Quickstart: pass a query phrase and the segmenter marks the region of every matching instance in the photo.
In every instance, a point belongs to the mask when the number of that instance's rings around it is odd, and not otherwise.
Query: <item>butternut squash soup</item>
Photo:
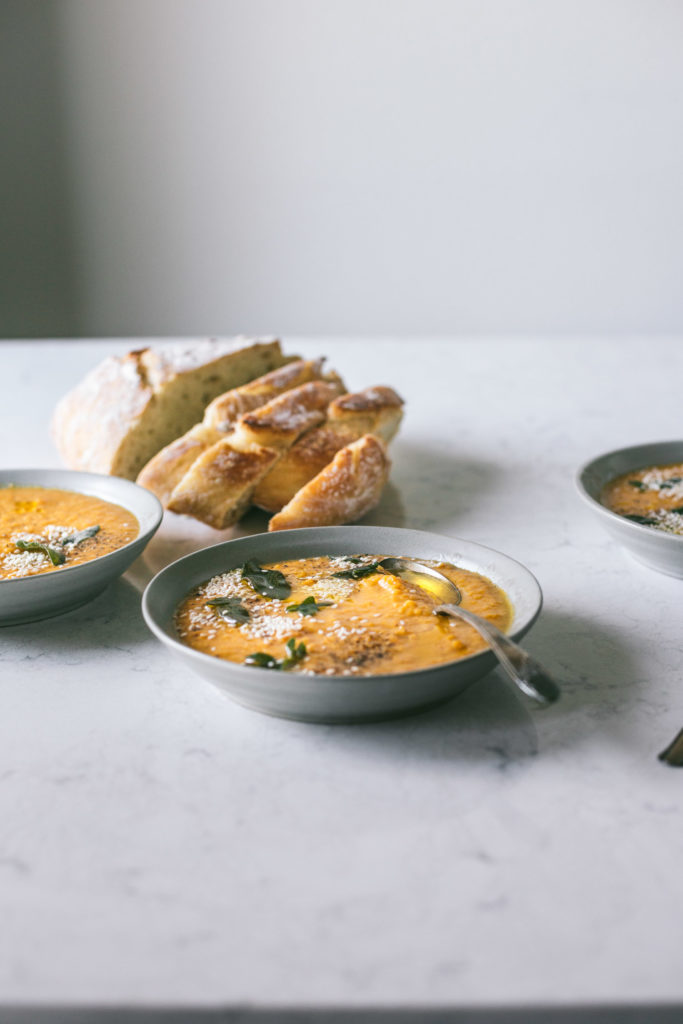
[[[652,466],[620,475],[608,483],[603,490],[600,500],[607,508],[635,522],[674,534],[683,535],[683,462],[661,466]]]
[[[312,674],[365,676],[418,670],[468,656],[487,647],[478,632],[460,620],[432,614],[438,603],[427,591],[385,572],[378,563],[383,556],[360,555],[308,558],[276,562],[263,566],[255,562],[216,576],[194,588],[181,603],[176,613],[176,632],[181,642],[204,653],[241,664]],[[511,609],[505,594],[485,576],[446,563],[428,562],[457,584],[462,594],[462,606],[505,630],[511,622]]]
[[[139,524],[135,516],[123,507],[92,496],[70,491],[33,486],[10,485],[0,489],[0,581],[55,571],[86,562],[118,549],[136,538],[139,532]]]

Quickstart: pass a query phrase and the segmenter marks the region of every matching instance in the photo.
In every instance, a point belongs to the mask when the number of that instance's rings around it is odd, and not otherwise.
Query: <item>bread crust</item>
[[[324,469],[299,491],[285,507],[269,521],[269,531],[312,526],[340,525],[356,521],[378,504],[389,473],[390,461],[383,441],[371,434],[367,434],[341,449]]]
[[[205,339],[192,345],[139,349],[126,355],[107,358],[58,403],[52,422],[52,436],[64,462],[71,468],[111,474],[134,479],[153,454],[200,420],[206,404],[219,394],[281,365],[285,360],[277,339]]]

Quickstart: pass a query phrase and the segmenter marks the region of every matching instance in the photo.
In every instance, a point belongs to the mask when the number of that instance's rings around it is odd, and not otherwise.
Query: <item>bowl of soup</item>
[[[578,471],[577,482],[579,492],[609,535],[633,558],[652,569],[683,579],[683,440],[658,442],[617,449],[592,459]]]
[[[64,470],[23,469],[0,471],[0,626],[34,621],[69,611],[89,601],[126,570],[142,551],[160,524],[163,511],[156,497],[141,487],[122,478]]]
[[[542,598],[538,582],[526,568],[505,554],[472,542],[413,530],[381,527],[347,526],[300,529],[240,538],[193,553],[165,568],[150,582],[143,597],[143,613],[149,627],[177,661],[244,706],[273,715],[313,722],[356,722],[406,714],[448,700],[496,666],[495,658],[477,632],[461,621],[433,614],[437,600],[431,594],[384,571],[379,563],[386,556],[409,556],[434,566],[450,578],[461,590],[463,606],[491,621],[517,639],[529,629],[541,610]]]

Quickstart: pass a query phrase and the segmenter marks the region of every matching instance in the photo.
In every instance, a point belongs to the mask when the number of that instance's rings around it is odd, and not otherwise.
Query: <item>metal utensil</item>
[[[658,756],[659,760],[671,766],[678,767],[683,767],[683,729],[681,729],[673,740]]]
[[[387,557],[380,561],[380,566],[387,572],[422,588],[434,596],[441,603],[434,608],[434,613],[461,619],[476,629],[489,645],[501,665],[516,686],[528,697],[545,706],[556,701],[560,695],[559,687],[546,671],[533,657],[493,624],[460,606],[462,595],[458,587],[439,571],[423,563],[403,557]]]

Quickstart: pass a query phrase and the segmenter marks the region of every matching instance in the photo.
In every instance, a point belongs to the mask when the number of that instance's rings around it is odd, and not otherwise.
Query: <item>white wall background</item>
[[[631,332],[683,331],[683,0],[56,0],[55,46],[59,49],[68,224],[62,256],[71,269],[73,333],[100,335],[265,331],[288,333]]]

